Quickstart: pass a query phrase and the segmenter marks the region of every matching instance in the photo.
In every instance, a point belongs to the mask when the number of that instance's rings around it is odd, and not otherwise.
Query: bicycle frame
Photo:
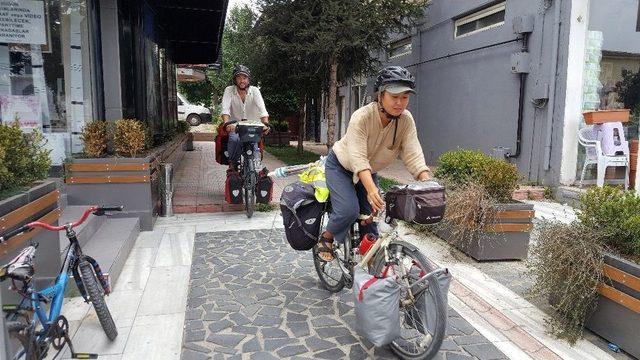
[[[77,262],[79,249],[75,233],[73,233],[67,235],[71,243],[67,252],[64,263],[56,279],[54,285],[41,290],[33,290],[30,295],[30,298],[22,300],[19,307],[24,307],[26,302],[29,301],[36,316],[31,320],[33,325],[37,325],[36,321],[39,321],[43,327],[43,333],[47,332],[50,326],[60,315],[62,308],[66,286],[70,278],[72,270]],[[48,315],[42,305],[44,303],[51,303]]]

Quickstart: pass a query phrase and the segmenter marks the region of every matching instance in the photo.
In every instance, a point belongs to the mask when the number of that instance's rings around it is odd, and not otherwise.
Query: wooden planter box
[[[193,135],[193,141],[202,141],[211,142],[215,141],[215,134],[212,132],[194,132]]]
[[[640,359],[640,342],[638,338],[640,331],[640,265],[611,255],[606,255],[604,273],[611,280],[611,284],[601,284],[598,289],[600,295],[597,308],[587,323],[587,328],[620,347],[625,351],[635,357]]]
[[[290,144],[290,133],[288,132],[279,132],[275,131],[270,134],[264,138],[265,145],[272,146],[289,146]]]
[[[19,227],[36,220],[56,226],[61,213],[58,203],[60,193],[55,182],[47,181],[39,184],[22,193],[0,201],[0,234]],[[36,275],[35,279],[36,285],[41,287],[55,279],[61,266],[59,233],[50,232],[39,228],[14,237],[0,245],[0,264],[5,264],[14,258],[25,247],[32,241],[39,243],[37,254],[35,259]],[[4,284],[0,288],[3,303],[14,303],[19,300],[19,296],[10,290]]]
[[[141,229],[145,231],[152,230],[156,217],[161,212],[160,194],[160,163],[172,163],[175,171],[184,154],[184,144],[188,137],[184,134],[180,134],[172,141],[156,149],[146,157],[136,158],[103,158],[73,159],[72,163],[65,165],[65,181],[67,189],[67,200],[69,205],[124,205],[124,211],[113,215],[117,217],[139,217]]]
[[[534,216],[533,205],[517,202],[519,203],[501,204],[498,205],[499,209],[494,222],[486,225],[484,230],[478,240],[464,241],[459,244],[455,244],[459,249],[476,260],[480,261],[493,260],[523,260],[527,258],[530,233],[533,227],[532,220]],[[445,239],[450,239],[451,233],[449,229],[442,229],[437,232],[439,236]]]
[[[589,125],[606,123],[607,122],[629,122],[630,109],[616,109],[614,110],[605,110],[589,111],[583,112],[585,123]]]

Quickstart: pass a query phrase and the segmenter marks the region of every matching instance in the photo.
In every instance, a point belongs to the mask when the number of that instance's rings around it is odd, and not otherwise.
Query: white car
[[[211,122],[212,120],[211,110],[201,105],[192,104],[181,94],[177,92],[178,102],[178,120],[182,121],[186,121],[189,125],[193,126],[197,126],[202,123],[207,122]]]

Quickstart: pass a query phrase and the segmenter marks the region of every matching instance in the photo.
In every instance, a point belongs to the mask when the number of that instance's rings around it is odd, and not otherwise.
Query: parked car
[[[211,122],[212,120],[211,110],[201,105],[192,104],[188,101],[184,95],[177,93],[178,101],[178,120],[185,121],[192,126],[197,126],[202,123]]]

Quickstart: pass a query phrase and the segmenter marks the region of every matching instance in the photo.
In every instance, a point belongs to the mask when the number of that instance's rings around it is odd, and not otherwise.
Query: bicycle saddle
[[[33,263],[35,256],[36,249],[35,246],[28,246],[21,251],[17,256],[8,263],[0,268],[0,281],[10,278],[21,281],[28,281],[34,276],[34,268]]]

